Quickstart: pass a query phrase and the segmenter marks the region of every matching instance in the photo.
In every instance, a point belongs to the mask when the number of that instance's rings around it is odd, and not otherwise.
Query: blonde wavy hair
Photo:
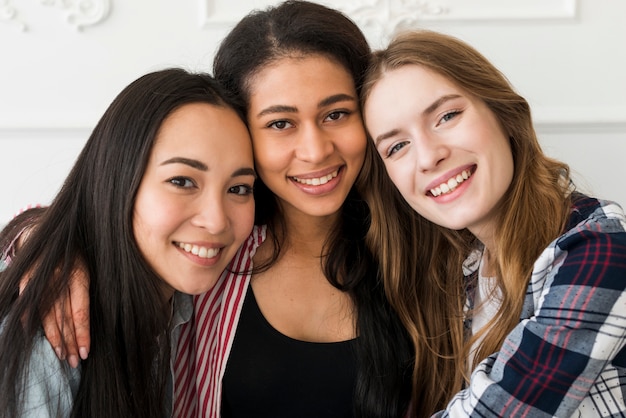
[[[435,32],[422,30],[403,33],[397,36],[385,50],[375,52],[363,87],[362,102],[366,102],[373,86],[390,71],[409,64],[427,68],[447,78],[468,94],[482,100],[493,113],[510,140],[514,164],[513,180],[500,204],[496,232],[496,248],[490,249],[496,268],[497,284],[502,294],[502,305],[495,316],[479,334],[469,338],[463,325],[465,293],[462,263],[477,242],[467,230],[455,231],[439,227],[421,217],[406,203],[388,177],[384,165],[371,140],[363,170],[371,183],[364,196],[371,208],[371,226],[366,239],[371,251],[379,257],[386,294],[412,337],[416,355],[413,373],[413,405],[415,414],[426,416],[444,407],[467,379],[469,348],[480,336],[484,336],[470,364],[474,364],[499,350],[506,336],[519,322],[526,291],[534,263],[544,248],[563,231],[571,206],[571,183],[568,165],[545,156],[537,139],[527,101],[516,92],[503,74],[474,48],[453,37]]]

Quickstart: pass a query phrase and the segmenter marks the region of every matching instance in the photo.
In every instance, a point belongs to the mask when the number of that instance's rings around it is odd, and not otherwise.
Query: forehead
[[[377,93],[392,91],[399,94],[408,93],[407,88],[413,96],[416,92],[421,96],[444,89],[448,90],[452,89],[459,90],[454,82],[447,77],[432,69],[421,65],[409,64],[396,68],[385,70],[379,80],[373,86],[371,90],[370,96]]]
[[[410,64],[397,68],[385,70],[380,77],[372,86],[365,100],[364,108],[366,114],[375,112],[386,111],[391,112],[400,107],[411,107],[415,110],[431,105],[432,101],[442,96],[454,94],[466,97],[471,95],[446,76],[424,66]]]
[[[354,80],[349,71],[339,62],[322,55],[308,55],[304,56],[291,56],[279,59],[269,64],[257,72],[250,80],[248,84],[251,101],[279,101],[283,99],[302,99],[340,92],[354,94],[356,90]]]
[[[165,118],[157,134],[152,153],[165,152],[175,152],[193,155],[208,151],[215,155],[237,149],[243,158],[247,158],[247,150],[251,150],[251,143],[248,131],[244,123],[238,116],[235,111],[229,108],[205,103],[190,103],[177,108]]]
[[[386,70],[371,88],[364,104],[365,123],[371,135],[375,137],[383,132],[402,126],[407,122],[412,121],[423,112],[430,108],[441,98],[447,96],[456,96],[470,98],[464,91],[448,78],[429,68],[419,65],[409,64],[394,69]]]

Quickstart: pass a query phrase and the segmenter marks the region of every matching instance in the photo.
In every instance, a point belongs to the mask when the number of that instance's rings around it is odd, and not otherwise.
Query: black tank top
[[[310,418],[352,417],[353,401],[356,373],[355,340],[329,343],[312,343],[289,338],[272,327],[263,316],[258,306],[251,287],[247,291],[223,380],[222,397],[222,417],[231,418],[269,417],[274,418],[289,417]]]

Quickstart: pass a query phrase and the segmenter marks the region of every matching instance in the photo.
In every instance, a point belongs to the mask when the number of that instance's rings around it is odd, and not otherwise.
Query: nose
[[[223,194],[211,193],[207,193],[202,198],[197,200],[194,204],[194,214],[191,219],[192,225],[202,228],[215,235],[219,234],[227,230],[230,226],[230,219],[228,215]]]
[[[303,126],[297,140],[296,151],[296,158],[306,162],[317,163],[324,161],[334,150],[334,145],[330,136],[330,135],[318,126]]]
[[[416,137],[414,150],[416,155],[416,162],[418,170],[422,172],[426,172],[434,169],[450,155],[450,149],[442,139],[427,133],[423,133]]]

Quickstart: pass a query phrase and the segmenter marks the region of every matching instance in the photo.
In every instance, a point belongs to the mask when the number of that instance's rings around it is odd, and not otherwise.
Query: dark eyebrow
[[[422,115],[426,116],[432,113],[443,104],[448,101],[459,98],[463,96],[456,94],[450,94],[442,96],[429,105],[426,109],[422,111]],[[382,141],[399,133],[399,129],[393,129],[389,131],[380,135],[375,138],[375,145],[377,146]]]
[[[320,108],[337,103],[337,102],[348,101],[356,101],[355,97],[351,96],[350,95],[341,93],[342,94],[336,94],[321,100],[318,104],[318,108]]]
[[[253,176],[256,180],[256,173],[254,169],[253,168],[245,167],[235,170],[231,176],[231,177],[244,176],[249,176],[247,175]]]
[[[172,164],[177,163],[184,164],[196,169],[203,171],[208,171],[208,166],[205,164],[197,160],[181,157],[175,157],[165,161],[160,164],[162,166],[168,164]]]
[[[257,114],[257,117],[261,117],[268,114],[277,113],[287,112],[294,113],[298,111],[297,107],[284,105],[274,105],[262,110],[262,111]]]
[[[184,164],[196,169],[203,171],[208,171],[209,169],[207,165],[197,160],[181,157],[175,157],[165,161],[161,163],[161,166],[169,164],[173,164],[177,163]],[[256,179],[257,175],[254,169],[250,167],[243,167],[234,171],[231,175],[232,178],[240,176],[252,176]]]
[[[274,105],[264,109],[257,114],[257,117],[261,117],[268,114],[277,113],[293,113],[298,112],[298,108],[294,106],[284,105]],[[345,101],[356,101],[356,98],[350,95],[341,93],[339,94],[333,95],[323,99],[317,104],[318,108],[326,107],[335,103]]]

